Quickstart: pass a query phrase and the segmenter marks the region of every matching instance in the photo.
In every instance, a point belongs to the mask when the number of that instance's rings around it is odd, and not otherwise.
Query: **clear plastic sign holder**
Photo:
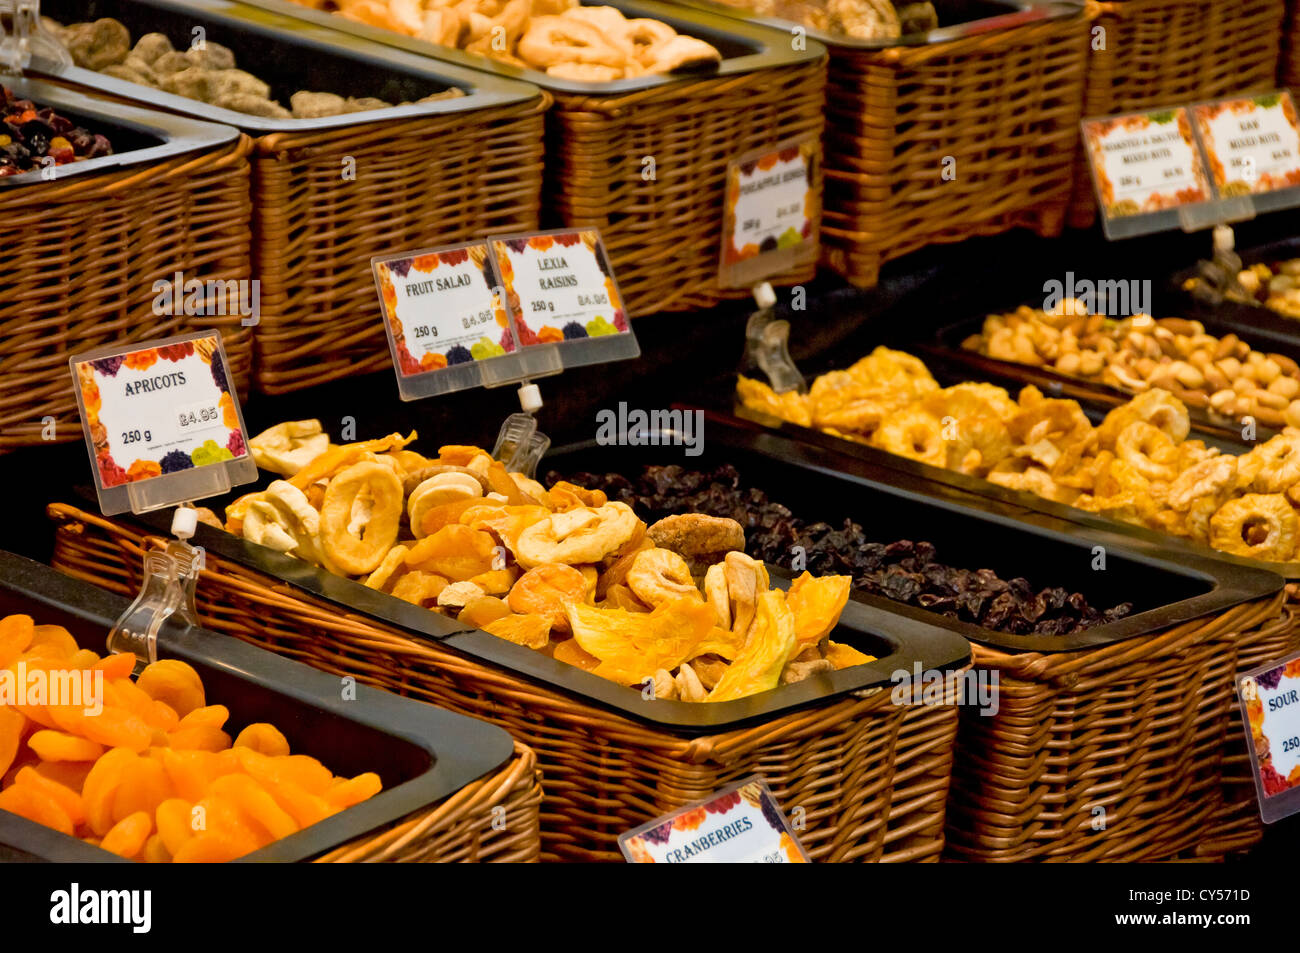
[[[101,509],[108,516],[128,511],[139,514],[176,505],[172,526],[173,537],[161,551],[146,552],[143,564],[143,580],[140,593],[111,629],[106,643],[111,653],[133,652],[137,657],[137,668],[157,660],[157,632],[168,619],[174,618],[189,625],[198,625],[194,594],[199,572],[204,568],[205,552],[189,543],[197,527],[197,512],[191,502],[226,493],[233,487],[257,480],[257,466],[247,450],[245,424],[229,373],[229,366],[219,333],[209,330],[170,338],[104,348],[71,356],[69,363]],[[97,454],[97,444],[105,440],[102,423],[91,424],[83,384],[77,366],[132,354],[201,341],[212,350],[207,363],[217,397],[205,402],[220,407],[221,394],[228,392],[245,451],[239,456],[115,486],[105,486]],[[212,362],[219,360],[228,388],[223,392],[211,371]],[[182,416],[184,406],[169,396],[163,398],[169,411]],[[182,444],[185,438],[178,438],[171,443]]]
[[[1102,192],[1096,160],[1091,148],[1085,148],[1090,174],[1098,200],[1104,233],[1108,239],[1115,240],[1177,229],[1189,233],[1251,220],[1258,215],[1300,206],[1300,187],[1290,187],[1238,195],[1223,195],[1210,169],[1209,153],[1197,122],[1193,118],[1198,107],[1255,97],[1251,96],[1235,96],[1178,107],[1186,112],[1191,129],[1193,152],[1205,173],[1209,196],[1207,200],[1179,205],[1175,207],[1152,212],[1115,216],[1110,215],[1101,199]],[[1093,117],[1082,121],[1081,126],[1086,144],[1089,123],[1124,117]],[[1149,110],[1134,116],[1151,114]]]
[[[1261,817],[1265,823],[1272,823],[1300,812],[1300,785],[1292,780],[1292,772],[1282,763],[1279,770],[1272,766],[1284,758],[1294,761],[1300,746],[1300,674],[1300,654],[1269,662],[1237,676],[1236,686]],[[1256,708],[1256,718],[1252,721],[1251,707]],[[1267,782],[1264,776],[1266,769],[1271,774]],[[1256,737],[1256,721],[1261,738]]]
[[[70,54],[46,29],[41,20],[39,0],[0,0],[0,73],[20,75],[36,61],[45,69],[73,66]]]
[[[779,394],[790,392],[807,393],[807,382],[789,354],[788,341],[791,328],[789,322],[775,317],[776,295],[770,284],[765,282],[752,289],[759,309],[752,313],[747,323],[745,350],[740,371],[750,377],[760,373],[767,378],[774,392]]]

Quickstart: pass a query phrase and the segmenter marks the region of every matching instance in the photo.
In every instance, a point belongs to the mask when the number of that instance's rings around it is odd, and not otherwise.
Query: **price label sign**
[[[763,279],[808,262],[816,256],[815,238],[819,226],[820,212],[817,165],[820,145],[816,140],[806,140],[744,155],[729,164],[726,175],[719,277],[723,287],[748,287]]]
[[[504,355],[516,349],[487,242],[479,242],[374,259],[372,264],[395,366],[401,376],[419,375],[452,366]]]
[[[1084,137],[1100,205],[1107,220],[1159,212],[1210,200],[1212,196],[1192,128],[1188,110],[1181,108],[1091,120],[1084,122]]]
[[[763,779],[752,777],[726,788],[707,800],[681,809],[620,836],[619,845],[626,859],[633,863],[806,863],[808,859]]]
[[[1300,654],[1247,672],[1238,678],[1238,693],[1247,735],[1262,819],[1270,823],[1300,811]]]
[[[1300,186],[1300,129],[1294,103],[1289,93],[1282,91],[1265,95],[1222,100],[1193,106],[1193,113],[1205,150],[1210,172],[1220,195],[1227,197],[1265,193]]]
[[[247,449],[241,409],[231,381],[219,333],[211,331],[73,355],[70,367],[101,507],[107,516],[128,511],[141,512],[215,495],[256,479],[256,466]]]

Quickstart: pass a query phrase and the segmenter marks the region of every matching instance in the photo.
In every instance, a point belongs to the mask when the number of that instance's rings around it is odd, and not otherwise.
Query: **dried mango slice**
[[[153,699],[165,703],[179,716],[183,718],[191,712],[206,705],[205,692],[200,677],[193,667],[183,661],[174,659],[162,659],[145,667],[135,685]]]
[[[828,643],[825,656],[832,664],[834,668],[838,670],[875,661],[876,657],[863,653],[849,645],[833,642]]]
[[[234,741],[234,747],[247,747],[269,756],[289,755],[290,751],[288,741],[278,728],[268,723],[253,723],[244,728]]]
[[[713,610],[700,600],[676,599],[662,603],[648,614],[576,604],[567,606],[568,617],[576,641],[583,650],[602,661],[594,673],[629,686],[640,683],[660,669],[669,671],[699,654],[719,651],[714,636],[716,619]]]
[[[767,591],[759,597],[756,613],[749,630],[747,643],[726,671],[709,696],[708,701],[728,701],[775,688],[779,682],[781,671],[798,648],[794,616],[780,591]]]
[[[795,579],[786,595],[786,603],[794,615],[796,637],[801,647],[813,646],[834,629],[848,601],[852,582],[849,576],[841,575],[814,577],[809,572],[805,572]]]
[[[0,619],[0,668],[7,667],[28,649],[34,636],[34,621],[30,615],[14,614]]]
[[[483,627],[485,631],[511,642],[538,650],[549,641],[550,625],[549,618],[539,615],[529,614],[527,615],[510,615],[489,623]]]
[[[130,859],[141,853],[147,840],[153,831],[153,823],[151,815],[142,811],[132,814],[118,822],[104,837],[100,844],[101,848],[124,858]]]
[[[552,657],[557,660],[570,664],[589,672],[593,671],[601,664],[599,659],[582,649],[575,639],[570,638],[556,643]]]
[[[97,760],[105,751],[105,747],[97,742],[65,732],[49,729],[45,729],[36,732],[29,738],[27,744],[42,760],[55,762],[68,761],[76,762]],[[0,722],[4,717],[4,710],[0,708]],[[0,756],[0,767],[4,759]]]
[[[417,433],[413,431],[404,439],[398,432],[379,439],[332,447],[305,466],[287,481],[299,489],[304,490],[317,481],[332,477],[361,460],[367,452],[376,454],[402,449],[417,438]]]
[[[536,614],[546,617],[550,623],[550,628],[558,632],[566,633],[570,631],[566,610],[568,604],[585,602],[588,581],[580,570],[560,563],[548,563],[533,568],[524,573],[511,589],[507,601],[513,611],[520,614]]]

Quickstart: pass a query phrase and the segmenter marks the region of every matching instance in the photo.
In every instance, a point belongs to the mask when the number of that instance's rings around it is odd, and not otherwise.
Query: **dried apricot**
[[[464,581],[494,569],[496,542],[489,533],[458,524],[452,524],[443,527],[413,545],[405,558],[406,564],[413,569],[432,573],[456,581]]]
[[[300,786],[288,780],[279,780],[274,782],[262,781],[263,786],[283,809],[293,818],[300,828],[306,828],[337,812],[338,808],[317,794],[309,793]]]
[[[135,655],[131,653],[118,653],[107,656],[94,664],[90,668],[103,672],[106,681],[122,678],[128,678],[133,672],[137,660]]]
[[[0,810],[8,811],[71,836],[73,832],[73,822],[54,800],[28,786],[20,786],[15,784],[0,791]]]
[[[511,614],[510,608],[504,600],[491,596],[483,596],[472,600],[467,604],[457,617],[458,622],[481,628],[492,622]]]
[[[172,786],[180,797],[194,803],[202,797],[208,786],[218,775],[219,768],[212,754],[206,751],[193,750],[179,751],[171,749],[163,749],[161,760]]]
[[[215,753],[231,747],[231,737],[219,728],[208,725],[197,725],[188,727],[182,726],[166,735],[169,748],[182,751],[197,750]]]
[[[173,863],[224,863],[238,858],[257,848],[249,848],[237,838],[218,832],[205,832],[188,839],[172,857]]]
[[[26,716],[17,711],[5,706],[0,706],[0,776],[4,775],[17,756],[18,751],[27,722]]]
[[[290,749],[287,739],[275,726],[268,723],[253,723],[244,728],[234,741],[234,747],[247,747],[269,756],[289,755]]]
[[[172,857],[160,835],[152,834],[146,842],[143,853],[143,858],[146,863],[171,863]]]
[[[146,666],[136,683],[139,688],[153,699],[166,703],[177,715],[183,718],[191,712],[206,705],[205,693],[200,677],[193,667],[182,661],[174,659],[163,659]]]
[[[0,668],[6,667],[27,650],[34,636],[34,620],[29,615],[13,614],[0,619]]]
[[[469,581],[480,587],[487,595],[494,596],[507,594],[518,579],[518,572],[514,567],[494,570],[475,576]]]
[[[435,534],[445,526],[458,524],[463,513],[475,505],[480,505],[484,502],[481,497],[471,497],[434,506],[421,515],[419,528],[425,537]]]
[[[86,777],[93,766],[93,761],[52,761],[42,760],[33,765],[33,769],[43,776],[64,786],[78,793],[82,791]]]
[[[348,780],[342,780],[326,791],[323,796],[326,801],[335,806],[345,808],[358,804],[378,793],[383,787],[378,775],[372,772],[367,772]]]
[[[153,732],[140,716],[120,708],[106,706],[96,715],[86,715],[82,721],[82,734],[87,738],[109,747],[130,749],[137,752],[146,751],[153,739]],[[59,706],[61,710],[76,709],[76,706]]]
[[[135,752],[126,748],[114,748],[99,758],[88,774],[82,788],[82,797],[86,812],[87,823],[96,834],[102,836],[112,827],[112,809],[115,795],[127,766],[140,758]]]
[[[206,833],[230,836],[242,849],[240,855],[256,850],[270,842],[270,835],[250,821],[236,805],[227,798],[210,793],[197,803],[193,826],[197,827],[195,840]]]
[[[112,817],[116,822],[132,814],[142,811],[152,817],[160,804],[174,796],[174,788],[162,763],[154,758],[141,758],[125,767],[113,801]]]
[[[484,630],[500,638],[534,649],[539,649],[548,643],[551,625],[548,617],[528,613],[527,615],[511,615],[494,621],[484,626]]]
[[[221,728],[229,718],[229,711],[226,706],[217,704],[196,708],[181,717],[178,727],[183,729],[204,726]]]
[[[100,844],[100,848],[124,858],[133,858],[143,850],[146,842],[153,830],[152,817],[147,813],[141,811],[132,814],[115,824],[105,835]]]
[[[60,731],[47,729],[35,732],[26,743],[42,760],[53,762],[71,761],[75,762],[94,761],[104,753],[105,747],[97,742]],[[4,716],[0,714],[0,722]],[[1,766],[4,758],[0,758]]]
[[[66,660],[66,667],[73,669],[87,669],[92,667],[95,663],[99,661],[100,656],[92,650],[86,649],[80,649]]]
[[[26,651],[31,652],[38,652],[47,658],[71,659],[80,649],[75,639],[65,627],[56,625],[35,625],[31,642]]]
[[[540,615],[546,617],[552,628],[558,632],[569,632],[569,626],[565,606],[571,603],[585,601],[587,590],[587,580],[581,571],[570,566],[558,563],[549,563],[532,568],[522,575],[511,590],[507,602],[515,613]]]
[[[398,598],[416,605],[430,605],[434,603],[441,592],[449,583],[445,577],[424,571],[412,570],[401,577],[393,587],[390,594]]]
[[[170,855],[176,855],[185,842],[195,835],[194,823],[193,804],[181,798],[171,798],[159,804],[155,812],[155,821],[158,834]]]
[[[574,639],[570,638],[556,643],[552,658],[576,666],[588,672],[593,671],[600,663],[599,659],[583,650]]]
[[[277,840],[298,832],[299,825],[258,782],[244,774],[230,774],[216,780],[210,790],[238,807],[248,819],[260,826],[272,840]]]
[[[26,785],[35,791],[53,800],[68,817],[75,828],[84,823],[86,818],[83,800],[79,792],[45,776],[32,767],[23,767],[15,777],[15,785]]]

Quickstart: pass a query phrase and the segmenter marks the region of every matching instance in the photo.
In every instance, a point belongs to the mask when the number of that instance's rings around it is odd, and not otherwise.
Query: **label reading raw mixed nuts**
[[[1085,121],[1083,131],[1100,205],[1108,217],[1114,218],[1162,211],[1209,200],[1210,188],[1200,157],[1187,109],[1176,109]]]
[[[733,161],[727,171],[723,226],[722,266],[726,268],[777,251],[791,249],[812,240],[817,212],[817,198],[814,182],[815,142],[807,141]]]
[[[105,353],[73,363],[73,376],[100,488],[111,488],[248,456],[238,406],[226,369],[216,332]]]
[[[725,788],[706,801],[676,811],[620,836],[619,845],[626,859],[633,863],[807,863],[807,857],[764,781],[755,776]]]
[[[627,317],[598,231],[589,229],[492,239],[493,249],[521,347],[628,332]]]
[[[1195,106],[1193,112],[1215,184],[1221,196],[1247,195],[1300,186],[1300,129],[1293,101],[1288,93],[1284,91],[1258,96],[1224,100]]]
[[[376,259],[372,263],[396,368],[408,377],[454,365],[504,355],[515,348],[486,241]]]

